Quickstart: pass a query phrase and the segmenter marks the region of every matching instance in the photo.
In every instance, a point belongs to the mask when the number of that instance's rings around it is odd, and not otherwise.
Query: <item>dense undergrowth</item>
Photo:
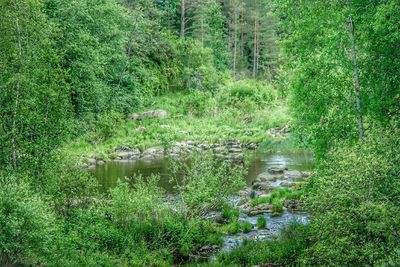
[[[158,177],[154,176],[145,180],[139,177],[131,178],[135,180],[121,181],[117,187],[111,190],[107,197],[83,189],[90,188],[89,184],[93,182],[86,174],[79,174],[87,177],[86,183],[83,178],[77,184],[71,183],[69,188],[62,184],[62,180],[43,180],[41,195],[30,188],[29,184],[20,179],[6,179],[2,177],[3,186],[0,190],[0,240],[3,251],[7,251],[0,259],[3,264],[26,264],[54,266],[170,266],[175,263],[186,262],[201,247],[207,245],[220,245],[222,232],[213,222],[203,219],[202,215],[210,209],[217,210],[226,207],[225,198],[242,187],[241,172],[225,163],[216,161],[209,155],[198,155],[184,179],[177,188],[181,200],[175,203],[164,202],[164,191],[157,186]],[[57,187],[61,187],[68,197],[61,197],[65,202],[59,202]],[[176,169],[188,168],[183,164],[177,164]],[[71,170],[66,169],[64,175],[71,175]],[[82,193],[78,196],[73,193],[80,189]]]

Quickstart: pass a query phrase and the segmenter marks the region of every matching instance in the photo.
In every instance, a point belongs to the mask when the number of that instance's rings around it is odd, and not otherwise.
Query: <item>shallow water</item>
[[[116,186],[118,179],[122,179],[125,177],[133,177],[141,175],[145,178],[155,174],[160,176],[159,185],[164,188],[167,192],[172,193],[174,192],[173,186],[168,182],[172,173],[169,167],[169,159],[164,158],[150,161],[139,160],[135,161],[110,161],[101,166],[97,166],[91,171],[101,184],[103,192],[109,189]],[[228,235],[224,237],[224,243],[220,251],[227,252],[241,245],[244,240],[260,240],[267,239],[278,236],[282,228],[294,222],[304,224],[309,222],[310,217],[307,213],[291,212],[287,211],[276,216],[269,214],[264,214],[251,217],[244,214],[240,214],[239,222],[247,221],[253,225],[253,230],[248,233],[238,233],[234,235]],[[252,152],[248,159],[245,167],[247,171],[244,177],[247,184],[251,185],[258,175],[266,171],[271,167],[285,166],[290,170],[308,171],[312,169],[313,165],[313,158],[311,154],[306,152],[276,152],[272,153]],[[266,219],[267,225],[265,229],[257,229],[257,218],[261,216]],[[240,197],[232,197],[231,201],[233,206],[237,206],[240,201]],[[210,255],[210,260],[215,259],[215,255]],[[280,182],[278,179],[276,187],[280,187]],[[175,194],[167,194],[172,197]]]
[[[253,225],[253,230],[248,233],[237,233],[239,234],[225,236],[223,239],[224,243],[221,249],[222,252],[226,252],[231,250],[241,245],[244,240],[261,240],[268,239],[279,236],[281,229],[287,226],[292,223],[304,224],[308,223],[310,219],[310,215],[306,213],[302,213],[298,212],[295,213],[291,212],[285,212],[279,215],[274,216],[270,214],[264,214],[256,216],[250,217],[240,213],[239,222],[248,222]],[[257,221],[258,217],[263,217],[266,219],[267,225],[265,229],[257,229]]]
[[[172,174],[169,168],[169,159],[165,158],[148,161],[143,160],[129,161],[111,161],[107,162],[103,165],[97,166],[93,169],[91,171],[98,180],[102,188],[102,191],[105,191],[116,186],[118,179],[122,179],[125,177],[133,177],[141,175],[145,178],[155,174],[159,175],[160,177],[159,185],[168,192],[173,192],[173,187],[169,182],[170,177]],[[260,173],[265,172],[270,166],[286,166],[292,170],[310,170],[313,165],[312,154],[304,152],[287,153],[289,152],[282,153],[278,152],[272,153],[253,152],[250,156],[246,167],[247,172],[244,178],[249,186],[253,182]]]

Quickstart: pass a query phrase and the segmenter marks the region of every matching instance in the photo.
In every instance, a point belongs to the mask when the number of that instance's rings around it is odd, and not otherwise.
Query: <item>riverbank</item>
[[[173,151],[169,154],[179,154],[178,148],[184,146],[199,145],[200,149],[214,148],[216,146],[222,146],[229,141],[238,142],[242,148],[255,149],[258,144],[284,135],[288,130],[288,125],[290,121],[285,100],[277,99],[277,93],[271,88],[265,88],[273,97],[261,105],[250,96],[238,97],[229,90],[223,90],[213,95],[208,92],[193,91],[184,94],[180,93],[167,95],[147,100],[142,108],[136,112],[124,116],[119,114],[112,114],[100,120],[97,125],[93,126],[93,130],[83,135],[65,146],[62,150],[67,155],[81,158],[82,162],[91,164],[118,158],[118,153],[130,151],[129,157],[151,157],[158,154],[165,154],[165,150]],[[125,159],[123,155],[120,159]]]

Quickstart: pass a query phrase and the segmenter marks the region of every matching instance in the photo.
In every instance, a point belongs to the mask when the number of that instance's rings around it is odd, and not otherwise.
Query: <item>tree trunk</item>
[[[253,57],[253,77],[255,80],[257,73],[257,65],[258,61],[257,57],[258,43],[257,23],[257,19],[255,16],[254,23],[254,36]]]
[[[351,55],[353,64],[354,74],[354,88],[356,104],[357,120],[358,120],[359,136],[360,142],[363,142],[364,138],[364,129],[362,113],[361,106],[360,85],[359,78],[359,72],[357,60],[356,47],[354,32],[355,32],[354,27],[354,23],[352,18],[351,15],[348,19],[349,37],[350,37],[351,45]]]
[[[17,41],[16,46],[18,54],[18,69],[17,73],[18,77],[16,82],[15,99],[13,114],[12,125],[12,140],[11,138],[12,146],[12,165],[15,170],[17,166],[17,142],[16,138],[17,134],[17,127],[16,123],[17,119],[17,115],[19,107],[20,90],[21,84],[20,78],[21,68],[22,48],[20,30],[19,22],[19,18],[17,16],[16,21],[16,28]]]
[[[180,31],[180,35],[183,39],[185,36],[185,8],[186,10],[185,5],[185,0],[181,0],[181,17],[180,24],[181,28]]]
[[[235,6],[234,9],[234,37],[233,35],[234,40],[233,65],[233,78],[236,79],[236,75],[237,53],[237,11]]]

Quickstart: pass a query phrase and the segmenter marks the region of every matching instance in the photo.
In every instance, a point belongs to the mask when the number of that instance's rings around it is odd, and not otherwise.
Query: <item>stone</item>
[[[96,165],[103,165],[106,163],[102,160],[97,160]]]
[[[164,156],[164,148],[160,147],[151,147],[153,148],[149,148],[143,151],[141,158],[144,159],[152,159],[159,158]]]
[[[248,214],[250,215],[248,216],[254,216],[267,213],[272,213],[273,211],[273,207],[272,205],[268,203],[264,203],[251,208]]]
[[[264,172],[260,174],[259,174],[256,179],[257,182],[264,182],[271,181],[275,181],[280,178],[283,178],[283,175],[274,175],[268,172]]]
[[[135,113],[131,113],[127,115],[127,118],[130,120],[136,121],[140,120],[140,115],[139,115]]]
[[[128,145],[124,144],[122,145],[121,145],[115,148],[114,151],[128,151],[132,149],[132,147]]]
[[[96,163],[96,159],[94,158],[89,158],[88,160],[88,164],[91,165],[95,165]]]
[[[242,153],[242,149],[240,148],[232,147],[227,149],[229,153]]]
[[[204,216],[204,218],[215,222],[219,224],[225,224],[229,222],[227,219],[223,218],[222,213],[220,212],[212,211],[208,213]]]
[[[142,126],[139,127],[135,130],[139,132],[139,133],[143,133],[146,132],[146,128]]]
[[[139,149],[133,149],[126,151],[127,150],[117,151],[116,150],[116,155],[115,160],[135,160],[140,158],[140,155],[141,153]]]
[[[216,252],[221,248],[217,245],[211,245],[209,246],[205,246],[200,248],[197,252],[198,255],[203,256],[201,257],[207,256]]]
[[[245,134],[247,136],[253,136],[254,133],[251,131],[246,131]]]
[[[285,167],[281,167],[275,166],[277,167],[272,167],[268,168],[268,172],[271,174],[283,174],[285,170]]]
[[[273,188],[269,182],[257,182],[253,184],[252,188],[255,190],[266,190],[264,191],[272,190]]]
[[[304,202],[300,200],[285,200],[282,202],[284,207],[290,210],[300,210],[304,209]]]
[[[243,190],[240,190],[238,194],[239,194],[239,196],[245,197],[250,196],[251,190],[252,192],[251,188],[247,188]]]
[[[205,143],[203,144],[199,144],[198,147],[199,148],[203,150],[207,150],[210,149],[210,145]]]
[[[167,118],[168,114],[165,110],[159,109],[155,110],[153,110],[141,113],[139,116],[139,120],[141,120],[149,118],[154,118],[163,119]]]
[[[302,172],[295,170],[288,170],[290,171],[285,171],[284,174],[286,179],[298,179],[303,178]]]
[[[246,145],[245,147],[250,150],[256,150],[258,148],[257,144],[251,142],[247,144]]]

